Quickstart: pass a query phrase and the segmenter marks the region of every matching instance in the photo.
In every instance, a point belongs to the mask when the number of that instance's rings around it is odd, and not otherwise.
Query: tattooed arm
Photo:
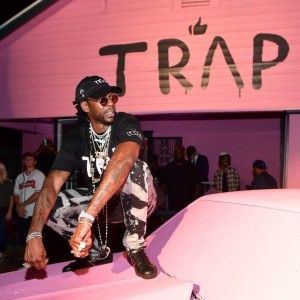
[[[58,170],[55,170],[50,172],[44,182],[42,189],[36,202],[33,216],[31,224],[29,231],[29,234],[33,232],[40,232],[41,234],[44,225],[47,221],[49,214],[55,203],[58,194],[62,186],[70,175],[70,172]],[[43,269],[47,266],[48,260],[47,255],[41,238],[37,237],[31,239],[27,242],[25,251],[24,260],[37,269]]]
[[[129,173],[137,159],[139,154],[140,146],[134,142],[129,141],[121,143],[117,146],[115,151],[105,170],[103,178],[93,197],[89,206],[86,211],[91,215],[96,216],[103,208],[108,201],[120,188],[124,183],[128,177]]]
[[[115,151],[112,156],[103,175],[103,178],[92,199],[86,211],[93,216],[99,215],[98,214],[109,200],[122,186],[125,182],[128,176],[130,171],[134,165],[139,155],[140,146],[134,142],[128,141],[122,143],[117,146]],[[79,224],[75,231],[69,243],[74,251],[77,251],[79,245],[81,241],[87,241],[91,234],[91,226],[84,224]],[[81,257],[83,257],[83,254],[79,253],[77,254]]]
[[[29,232],[37,231],[41,232],[45,223],[46,223],[49,215],[56,201],[59,192],[62,186],[66,181],[70,174],[70,172],[66,171],[56,170],[52,170],[48,175],[44,182],[43,186],[36,203],[32,220]]]

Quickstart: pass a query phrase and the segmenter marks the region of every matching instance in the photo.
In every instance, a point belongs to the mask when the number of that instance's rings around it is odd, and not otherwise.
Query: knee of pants
[[[148,192],[148,178],[151,174],[147,164],[143,161],[139,160],[137,160],[130,172],[128,177],[122,188],[122,192],[128,195],[133,194],[137,196],[139,195],[144,198],[141,194],[147,194]]]

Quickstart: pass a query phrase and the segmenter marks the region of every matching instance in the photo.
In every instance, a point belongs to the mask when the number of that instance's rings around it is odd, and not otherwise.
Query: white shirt
[[[192,160],[192,164],[196,165],[197,160],[198,158],[198,154],[196,154]]]
[[[45,175],[39,170],[36,169],[28,175],[24,172],[18,175],[15,181],[14,191],[14,195],[18,196],[20,200],[21,203],[25,202],[28,199],[36,192],[40,192],[41,189],[45,178]],[[31,203],[25,207],[26,211],[26,217],[32,217],[35,204],[36,203]]]

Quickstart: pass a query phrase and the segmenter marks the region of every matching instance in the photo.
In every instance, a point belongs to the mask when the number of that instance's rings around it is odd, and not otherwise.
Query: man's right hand
[[[45,269],[49,259],[48,260],[47,255],[43,244],[42,239],[37,237],[38,238],[33,238],[28,241],[26,246],[24,258],[24,261],[31,265],[31,267],[33,267],[39,270]]]

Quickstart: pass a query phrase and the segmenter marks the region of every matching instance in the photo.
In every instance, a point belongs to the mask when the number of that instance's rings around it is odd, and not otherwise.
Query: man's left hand
[[[70,240],[69,239],[69,243],[72,249],[71,251],[74,255],[76,257],[81,258],[85,257],[89,255],[89,251],[92,245],[92,234],[91,227],[89,224],[85,223],[80,223],[75,230]]]

